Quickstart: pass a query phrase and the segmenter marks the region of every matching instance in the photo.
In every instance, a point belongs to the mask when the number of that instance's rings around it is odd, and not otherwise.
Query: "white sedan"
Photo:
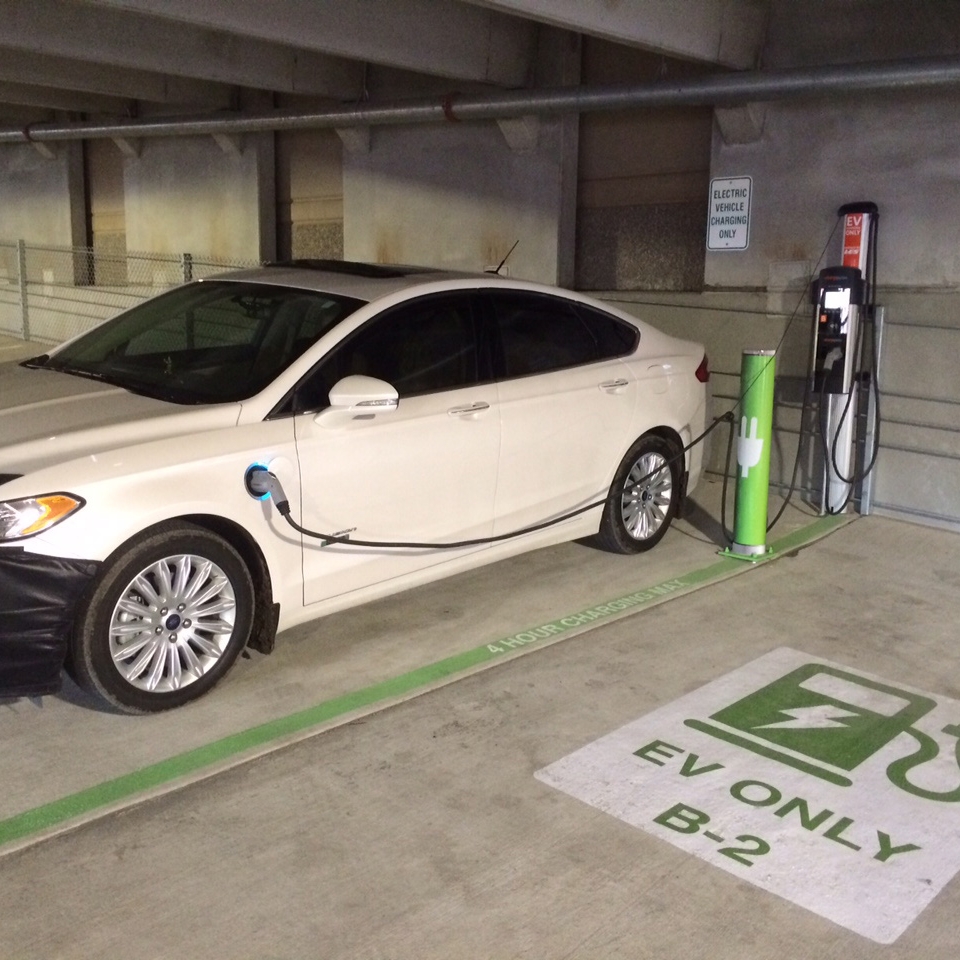
[[[577,294],[505,278],[333,261],[304,261],[201,280],[152,298],[41,357],[0,367],[0,697],[55,693],[64,667],[85,687],[126,712],[151,712],[178,706],[210,690],[246,645],[269,653],[278,631],[337,610],[545,545],[593,535],[610,550],[634,554],[657,544],[701,472],[701,446],[690,444],[704,431],[707,363],[702,346],[663,334],[626,314]]]

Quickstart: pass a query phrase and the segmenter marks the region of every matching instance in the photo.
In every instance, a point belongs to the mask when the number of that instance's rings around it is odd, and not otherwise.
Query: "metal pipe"
[[[0,128],[0,144],[64,140],[171,136],[193,134],[237,134],[312,128],[332,128],[470,120],[506,119],[522,116],[666,106],[730,106],[752,102],[824,97],[869,92],[923,89],[960,84],[960,56],[766,71],[712,74],[708,76],[644,84],[509,91],[487,96],[450,94],[440,98],[335,107],[324,111],[280,110],[249,114],[216,114],[186,117],[29,124],[26,128]]]

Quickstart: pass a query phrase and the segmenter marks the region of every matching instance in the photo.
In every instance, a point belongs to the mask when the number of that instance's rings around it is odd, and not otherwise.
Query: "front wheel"
[[[127,713],[150,713],[179,706],[205,693],[227,672],[247,642],[253,621],[254,591],[251,575],[237,551],[220,537],[198,526],[171,522],[118,550],[102,569],[77,618],[70,659],[78,683]]]
[[[603,513],[598,538],[600,545],[613,552],[628,554],[650,550],[663,538],[679,507],[682,456],[674,445],[659,436],[651,435],[637,441],[623,459],[615,475]]]

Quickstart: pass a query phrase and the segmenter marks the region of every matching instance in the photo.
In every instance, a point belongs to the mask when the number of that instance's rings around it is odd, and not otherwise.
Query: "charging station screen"
[[[829,310],[842,309],[846,308],[849,304],[849,290],[844,289],[840,290],[824,290],[823,303],[824,308]]]

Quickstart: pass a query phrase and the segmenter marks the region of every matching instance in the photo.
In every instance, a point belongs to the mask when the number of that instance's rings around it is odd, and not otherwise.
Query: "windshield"
[[[37,358],[31,365],[112,383],[138,393],[177,403],[192,404],[242,401],[258,393],[320,337],[363,304],[360,300],[318,292],[259,283],[211,280],[190,284],[150,299],[87,333],[48,358]]]

